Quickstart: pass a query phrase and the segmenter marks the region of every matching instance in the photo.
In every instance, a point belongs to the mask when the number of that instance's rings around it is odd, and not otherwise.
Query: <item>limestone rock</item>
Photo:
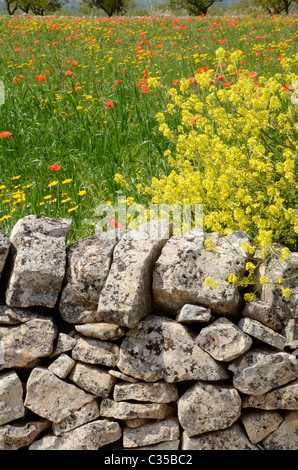
[[[298,410],[298,379],[284,386],[276,388],[262,395],[254,396],[248,396],[243,398],[242,404],[243,408],[258,408],[266,410]]]
[[[101,416],[105,417],[118,419],[123,420],[139,418],[162,419],[173,415],[174,408],[166,404],[152,403],[144,403],[116,402],[108,398],[103,398],[101,402],[100,408],[100,412]]]
[[[264,325],[276,331],[280,331],[282,327],[282,323],[274,309],[270,304],[263,302],[259,300],[255,300],[246,303],[244,308],[242,312],[242,316],[250,318],[258,321]]]
[[[116,381],[116,379],[109,374],[103,367],[95,366],[89,364],[77,363],[71,373],[69,379],[71,380],[81,388],[90,393],[96,396],[101,397],[108,397]]]
[[[241,420],[244,426],[248,436],[251,443],[255,444],[261,441],[278,428],[281,423],[283,419],[279,413],[275,411],[251,410],[244,412],[241,416]]]
[[[134,384],[126,383],[128,382],[117,383],[114,388],[114,392],[113,399],[116,401],[121,401],[132,400],[144,402],[167,403],[174,402],[178,400],[178,392],[177,388],[174,384],[170,384],[163,381],[159,381],[152,383],[147,383],[141,382]]]
[[[150,382],[162,379],[168,382],[174,382],[186,380],[217,380],[224,379],[228,377],[227,373],[224,367],[216,362],[210,355],[197,346],[184,325],[165,317],[153,315],[148,315],[144,320],[140,322],[136,328],[129,330],[120,347],[120,357],[117,367],[125,374]]]
[[[61,288],[65,272],[66,260],[66,238],[71,226],[71,219],[56,219],[29,215],[18,221],[13,228],[10,236],[10,240],[12,244],[12,254],[11,267],[6,294],[6,304],[12,307],[21,307],[42,306],[50,308],[54,308]]]
[[[244,354],[252,345],[252,339],[233,323],[228,319],[223,317],[215,321],[201,330],[200,334],[196,337],[196,343],[207,352],[215,359],[219,361],[230,361]]]
[[[113,262],[107,279],[104,287],[100,294],[98,306],[98,320],[110,323],[114,323],[131,328],[135,327],[146,315],[152,311],[152,295],[151,291],[152,277],[152,271],[155,263],[160,254],[162,248],[171,235],[172,226],[168,222],[161,220],[154,220],[139,227],[125,234],[121,240],[115,248],[113,255]]]
[[[33,319],[16,326],[0,326],[0,339],[2,343],[4,354],[4,361],[3,365],[0,365],[0,370],[6,368],[22,367],[26,368],[31,366],[35,363],[36,359],[48,356],[52,353],[54,340],[57,334],[56,324],[51,319]]]
[[[228,369],[234,371],[233,384],[237,390],[248,395],[263,395],[273,388],[281,386],[291,381],[296,379],[298,375],[298,371],[294,356],[285,352],[276,352],[268,350],[256,349],[249,351],[229,365]]]
[[[77,340],[69,335],[64,333],[59,333],[56,343],[54,346],[54,349],[50,357],[52,358],[60,355],[61,354],[71,350],[75,347]]]
[[[180,442],[179,438],[175,440],[162,442],[152,445],[147,446],[143,446],[136,448],[131,448],[128,450],[134,450],[141,451],[146,450],[153,451],[157,451],[161,450],[165,451],[167,450],[174,451],[179,449]]]
[[[282,321],[292,318],[298,318],[298,285],[297,281],[298,269],[298,253],[291,253],[288,259],[281,263],[275,255],[270,256],[265,265],[261,266],[258,273],[259,276],[265,276],[274,281],[278,278],[287,279],[281,283],[284,288],[289,288],[292,294],[287,298],[281,295],[280,290],[280,286],[273,282],[268,283],[261,286],[259,297],[261,301],[271,306]],[[276,251],[281,252],[282,247],[276,247]]]
[[[130,428],[124,428],[123,433],[123,445],[125,448],[129,448],[145,446],[160,443],[158,442],[177,440],[180,436],[180,432],[178,419],[175,417],[171,417],[160,421],[151,423],[145,424],[134,429]]]
[[[76,325],[75,328],[80,334],[88,337],[95,338],[103,340],[116,340],[125,335],[125,329],[118,325],[101,322],[99,323],[93,323],[81,325]]]
[[[11,243],[9,238],[1,228],[0,229],[0,277],[1,279],[1,274],[5,265],[6,260],[8,255]]]
[[[189,437],[230,427],[241,415],[241,399],[237,390],[228,385],[214,384],[202,382],[197,382],[186,391],[178,401],[178,418],[181,425]]]
[[[249,335],[265,343],[278,349],[283,350],[285,346],[285,337],[282,335],[274,331],[270,328],[257,321],[250,318],[242,318],[238,323],[238,327],[243,331]]]
[[[24,447],[28,447],[42,432],[51,426],[50,421],[46,420],[40,420],[38,421],[30,421],[23,424],[13,424],[15,425],[8,424],[0,427],[0,450],[17,450]]]
[[[99,364],[107,366],[112,367],[116,365],[119,359],[119,354],[120,350],[118,345],[105,341],[97,339],[84,337],[80,337],[77,341],[76,345],[72,351],[72,355],[73,359],[92,364]]]
[[[90,402],[96,397],[85,392],[77,387],[62,380],[45,368],[40,367],[36,367],[30,374],[27,384],[27,391],[25,401],[25,406],[39,416],[46,418],[55,423],[58,423],[88,402]]]
[[[136,418],[134,419],[128,419],[124,420],[124,423],[126,427],[131,428],[136,428],[142,425],[146,424],[150,422],[152,422],[152,420],[148,418]]]
[[[285,347],[286,347],[290,349],[298,349],[298,318],[294,318],[296,319],[291,319],[284,321],[283,335],[285,336]]]
[[[297,451],[298,447],[298,411],[293,411],[288,413],[279,427],[267,437],[262,442],[266,450],[282,450]]]
[[[119,439],[122,433],[118,423],[107,420],[97,420],[79,427],[60,436],[51,435],[47,435],[33,443],[29,448],[29,450],[96,450]]]
[[[240,231],[232,232],[224,237],[216,233],[204,234],[200,229],[194,229],[189,232],[179,236],[174,236],[168,241],[155,265],[153,276],[153,291],[155,307],[163,309],[167,311],[172,310],[176,311],[181,308],[187,303],[195,303],[211,309],[215,313],[230,315],[235,314],[239,309],[241,298],[237,287],[230,285],[226,282],[227,277],[232,273],[240,277],[244,275],[246,262],[241,246],[245,242],[252,242],[246,233]],[[205,280],[210,277],[219,284],[216,289],[205,285]],[[205,239],[211,239],[215,248],[211,249],[204,246]]]
[[[52,423],[52,429],[54,434],[58,436],[67,432],[83,425],[91,421],[93,421],[100,416],[100,412],[99,403],[97,399],[92,400],[94,401],[87,403],[77,410],[72,413],[72,414],[68,416],[58,423]]]
[[[65,354],[61,354],[53,363],[49,365],[48,369],[56,375],[62,379],[67,377],[67,376],[73,368],[76,363],[72,358]]]
[[[197,323],[208,322],[212,320],[214,318],[212,314],[211,315],[211,310],[205,307],[199,305],[189,304],[185,304],[181,309],[178,314],[177,317],[177,321],[183,323]]]
[[[96,314],[99,296],[108,275],[112,259],[113,250],[117,242],[120,238],[120,234],[116,237],[111,237],[110,232],[102,232],[94,235],[74,243],[67,249],[67,266],[66,273],[62,288],[59,304],[59,308],[62,318],[69,323],[86,323],[96,321]]]
[[[32,309],[12,308],[6,305],[0,305],[0,324],[7,325],[15,325],[29,321],[37,318],[44,317],[40,312],[33,311]]]
[[[21,381],[18,376],[14,371],[10,371],[6,372],[2,372],[0,375],[0,425],[8,423],[16,419],[23,417],[25,413],[25,410],[23,400],[23,389]]]
[[[110,369],[108,372],[110,375],[116,378],[118,378],[124,381],[131,383],[135,383],[139,382],[139,380],[133,377],[131,377],[127,375],[123,374],[123,373],[116,370]]]
[[[229,450],[259,450],[259,448],[251,443],[238,423],[234,423],[233,425],[226,429],[213,432],[209,432],[205,434],[193,437],[189,437],[185,431],[182,434],[181,450],[187,451],[188,450],[212,450],[216,451]]]

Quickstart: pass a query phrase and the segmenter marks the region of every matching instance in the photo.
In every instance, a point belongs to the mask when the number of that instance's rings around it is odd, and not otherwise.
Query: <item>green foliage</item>
[[[204,14],[205,15],[210,7],[215,4],[218,0],[170,0],[169,2],[169,6],[170,8],[175,10],[180,9],[186,9],[189,14],[195,16]]]
[[[123,15],[127,13],[128,9],[132,7],[133,3],[131,0],[83,0],[81,5],[80,10],[85,7],[95,9],[103,10],[105,14],[109,16],[109,17]]]
[[[264,10],[261,5],[257,5],[255,0],[241,0],[231,6],[221,5],[220,6],[216,4],[210,8],[209,13],[211,15],[224,16],[228,16],[237,15],[235,16],[244,15],[250,15],[255,16],[259,14],[263,14]]]
[[[14,14],[18,7],[18,1],[16,0],[5,0],[6,8],[10,16]]]
[[[256,4],[259,5],[265,9],[268,13],[273,14],[279,14],[283,12],[287,14],[289,13],[289,8],[290,10],[291,5],[297,3],[295,0],[255,0]]]
[[[62,8],[63,4],[65,3],[64,0],[5,0],[7,10],[10,15],[13,15],[18,9],[28,14],[31,10],[33,14],[42,16],[45,14],[53,13]]]

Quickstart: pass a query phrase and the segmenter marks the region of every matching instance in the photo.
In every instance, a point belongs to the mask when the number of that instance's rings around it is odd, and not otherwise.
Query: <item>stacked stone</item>
[[[29,216],[17,222],[9,237],[0,229],[0,450],[73,450],[121,449],[130,450],[298,450],[298,371],[296,353],[298,349],[298,262],[298,253],[291,253],[290,258],[282,263],[273,258],[268,260],[267,270],[272,276],[285,278],[292,293],[289,298],[282,297],[276,284],[263,285],[256,301],[245,303],[238,288],[226,282],[229,274],[244,276],[247,260],[241,244],[254,242],[243,232],[233,232],[224,237],[216,233],[206,234],[197,229],[183,235],[173,236],[171,225],[165,221],[153,221],[127,233],[117,230],[92,236],[65,247],[71,222],[67,219],[54,219]],[[204,283],[209,276],[218,284],[216,289]],[[207,238],[213,241],[211,249],[204,243]]]

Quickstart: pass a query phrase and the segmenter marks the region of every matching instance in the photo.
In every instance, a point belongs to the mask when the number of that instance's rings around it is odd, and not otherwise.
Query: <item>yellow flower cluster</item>
[[[180,89],[172,88],[169,93],[172,102],[164,114],[159,112],[157,117],[161,132],[174,143],[176,149],[166,152],[171,170],[167,175],[152,179],[151,188],[146,188],[147,194],[151,194],[153,203],[180,204],[203,204],[204,216],[204,230],[208,232],[216,231],[225,234],[235,230],[242,230],[254,237],[257,246],[267,248],[276,240],[290,247],[296,243],[298,234],[297,195],[298,164],[295,119],[297,108],[292,102],[288,84],[297,80],[298,76],[291,72],[289,62],[284,59],[285,75],[277,74],[267,80],[253,71],[237,70],[237,61],[241,55],[241,50],[227,59],[229,71],[224,76],[211,68],[195,75],[196,82],[200,84],[199,90],[196,94],[192,92],[187,80],[181,80]],[[167,122],[168,117],[173,121],[172,114],[177,118],[176,125],[171,127]],[[220,63],[224,53],[221,47],[216,54]],[[248,252],[256,248],[248,247]]]

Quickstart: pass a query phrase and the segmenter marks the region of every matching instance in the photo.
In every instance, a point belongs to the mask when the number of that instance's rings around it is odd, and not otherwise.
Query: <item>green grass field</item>
[[[0,17],[0,77],[4,85],[5,101],[0,108],[0,227],[8,233],[19,218],[29,214],[73,218],[73,226],[69,241],[90,235],[93,230],[82,225],[82,220],[92,218],[98,204],[105,201],[115,202],[119,192],[141,203],[150,202],[150,196],[137,192],[137,185],[150,186],[153,177],[159,178],[169,173],[169,164],[163,153],[174,146],[159,130],[156,114],[165,111],[169,102],[168,91],[179,80],[192,78],[199,68],[216,68],[215,52],[220,46],[225,49],[227,59],[237,48],[243,52],[242,68],[268,78],[281,71],[281,57],[294,58],[297,29],[297,17],[271,17],[215,18],[209,16],[194,18],[155,17],[88,20],[79,18]],[[147,86],[149,78],[159,77],[160,86],[157,91]],[[114,180],[115,174],[122,174],[127,184],[125,188]],[[200,94],[200,85],[195,85],[196,93]]]

